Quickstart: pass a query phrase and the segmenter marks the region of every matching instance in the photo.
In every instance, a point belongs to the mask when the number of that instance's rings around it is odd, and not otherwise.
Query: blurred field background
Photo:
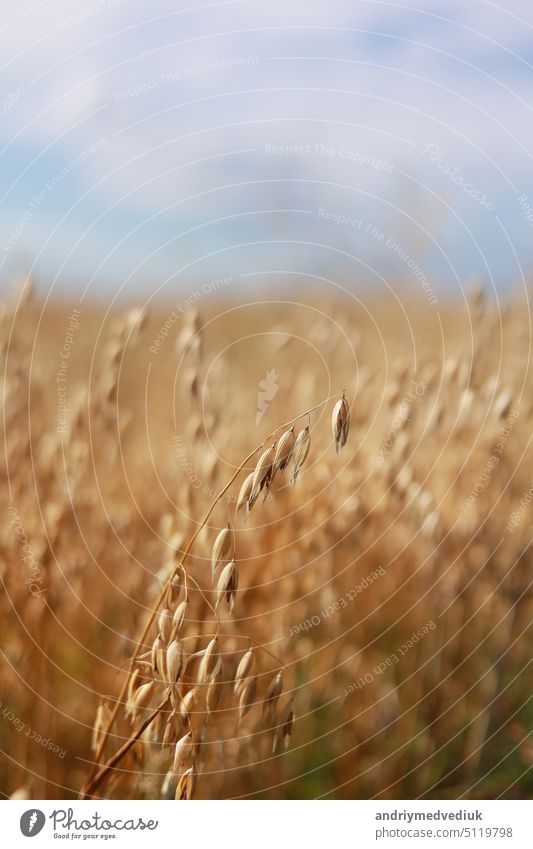
[[[533,388],[530,373],[530,314],[521,301],[492,302],[478,288],[467,301],[451,300],[435,307],[411,294],[358,300],[344,291],[324,296],[304,288],[257,301],[215,291],[184,308],[156,353],[150,351],[173,305],[152,307],[143,321],[134,304],[112,312],[76,300],[43,304],[18,292],[5,296],[1,316],[3,389],[2,514],[0,544],[2,645],[0,747],[0,789],[3,796],[75,798],[90,765],[92,725],[100,699],[112,702],[141,624],[175,553],[172,546],[185,544],[214,497],[249,451],[277,426],[344,389],[351,408],[349,443],[337,458],[329,429],[333,400],[311,415],[311,451],[294,489],[279,480],[270,499],[257,505],[246,523],[234,521],[241,575],[233,622],[228,625],[227,651],[243,649],[248,635],[284,660],[297,714],[290,749],[273,757],[262,737],[254,707],[240,731],[215,735],[196,792],[202,798],[520,798],[532,796],[530,593]],[[135,750],[107,786],[106,794],[124,799],[158,796],[158,771]],[[212,539],[234,512],[237,481],[194,546],[191,568],[201,587],[208,588]],[[57,377],[71,310],[80,309],[65,376],[65,432],[59,432]],[[260,383],[266,380],[269,399],[258,423]],[[400,648],[424,627],[428,631],[400,656]]]

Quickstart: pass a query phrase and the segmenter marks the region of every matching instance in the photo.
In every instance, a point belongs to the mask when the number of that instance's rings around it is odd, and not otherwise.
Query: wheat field
[[[103,306],[78,301],[43,303],[24,285],[4,295],[1,313],[1,351],[3,378],[2,520],[0,543],[2,643],[0,749],[0,789],[4,797],[27,798],[345,798],[524,798],[532,795],[530,642],[533,388],[530,371],[530,313],[521,301],[498,302],[477,289],[466,298],[435,304],[412,294],[359,299],[342,289],[326,296],[307,288],[251,301],[230,291],[209,291],[173,304]]]

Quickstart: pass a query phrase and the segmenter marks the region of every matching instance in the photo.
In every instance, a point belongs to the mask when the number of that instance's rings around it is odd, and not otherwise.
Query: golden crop
[[[530,315],[512,302],[503,311],[477,296],[469,304],[427,305],[408,300],[294,294],[269,302],[228,301],[215,294],[185,308],[171,324],[164,308],[106,313],[94,305],[5,301],[1,321],[3,387],[2,524],[0,540],[2,649],[0,727],[0,788],[4,796],[74,798],[81,792],[119,798],[316,798],[512,798],[531,795],[530,641],[527,636],[531,618],[532,386],[529,363]],[[106,768],[97,785],[86,784],[96,774],[95,751]],[[251,455],[222,497],[218,497],[247,456]],[[116,764],[109,760],[127,744]]]

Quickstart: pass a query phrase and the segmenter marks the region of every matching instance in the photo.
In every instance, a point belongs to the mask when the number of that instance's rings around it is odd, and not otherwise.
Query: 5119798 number
[[[513,835],[513,830],[509,827],[465,827],[463,830],[463,836],[466,838],[472,837],[495,838],[511,838]]]

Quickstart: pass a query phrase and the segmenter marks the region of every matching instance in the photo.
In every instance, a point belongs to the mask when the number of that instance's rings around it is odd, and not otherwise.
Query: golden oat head
[[[292,456],[293,464],[291,479],[291,483],[295,485],[299,472],[309,453],[310,447],[310,429],[308,424],[306,427],[299,432],[295,442],[294,448]]]
[[[345,397],[345,393],[343,392],[342,398],[336,403],[332,413],[332,428],[334,441],[337,455],[339,454],[346,443],[348,435],[350,420],[350,416],[348,404]]]
[[[216,538],[213,546],[211,558],[212,574],[214,575],[219,566],[223,565],[234,558],[234,547],[233,534],[229,522],[219,533]]]

